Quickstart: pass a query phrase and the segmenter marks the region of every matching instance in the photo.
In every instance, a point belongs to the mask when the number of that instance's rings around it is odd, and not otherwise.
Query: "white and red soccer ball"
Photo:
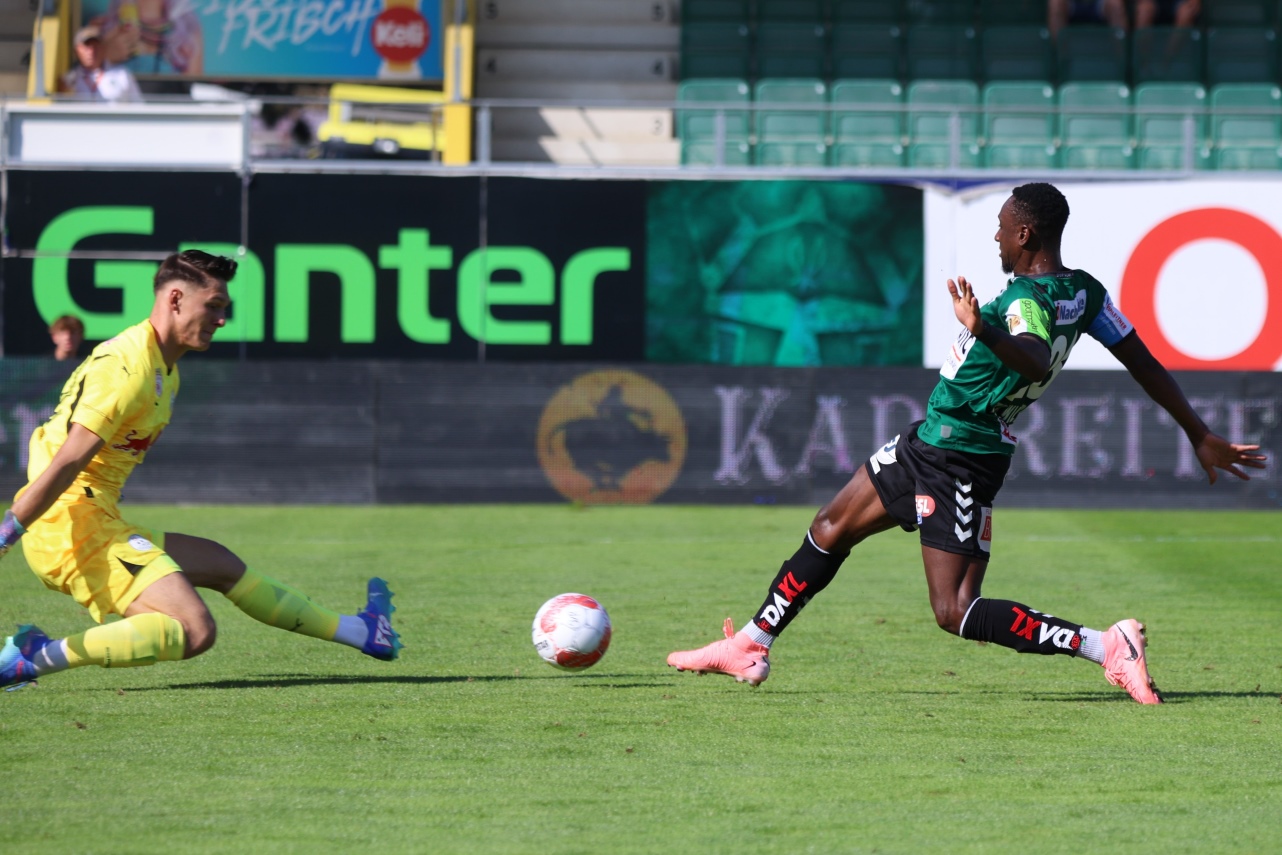
[[[585,669],[597,663],[607,651],[611,638],[611,623],[608,615],[600,603],[590,596],[576,593],[566,593],[552,598],[541,606],[533,621],[532,638],[535,649],[544,660],[555,667],[570,670]]]

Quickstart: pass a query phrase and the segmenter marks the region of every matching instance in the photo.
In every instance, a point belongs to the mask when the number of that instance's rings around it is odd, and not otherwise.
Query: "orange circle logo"
[[[551,396],[539,420],[537,444],[540,464],[553,487],[569,500],[592,504],[647,504],[668,490],[683,466],[687,445],[686,428],[679,409],[669,394],[654,382],[634,372],[606,370],[583,374]]]

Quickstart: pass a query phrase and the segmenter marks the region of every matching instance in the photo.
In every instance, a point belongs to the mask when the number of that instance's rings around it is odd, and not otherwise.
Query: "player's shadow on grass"
[[[235,689],[280,688],[333,685],[398,684],[425,685],[449,683],[487,682],[539,679],[580,680],[584,679],[623,680],[646,676],[625,674],[571,675],[550,674],[526,675],[445,676],[425,675],[319,675],[287,674],[256,677],[148,686],[136,686],[125,690],[133,692],[198,689]],[[592,686],[596,688],[622,688],[659,686],[667,684],[610,683]]]
[[[1164,702],[1176,704],[1208,699],[1231,698],[1256,698],[1274,704],[1282,694],[1275,690],[1215,691],[1170,691],[1162,690],[1160,694]],[[1084,693],[1054,693],[1040,692],[1032,696],[1033,700],[1060,702],[1106,702],[1135,703],[1126,693],[1106,693],[1097,695]]]

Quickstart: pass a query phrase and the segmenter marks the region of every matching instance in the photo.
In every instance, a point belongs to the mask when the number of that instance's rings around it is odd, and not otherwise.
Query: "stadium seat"
[[[1277,3],[1262,0],[1210,0],[1202,5],[1201,18],[1206,27],[1211,28],[1243,26],[1264,28],[1274,26],[1276,22]]]
[[[1110,81],[1125,82],[1129,80],[1129,65],[1130,57],[1128,36],[1126,31],[1122,29],[1089,25],[1066,26],[1059,31],[1056,47],[1058,78],[1060,83],[1075,81]]]
[[[824,21],[824,3],[820,0],[756,0],[757,17],[759,23],[774,21],[791,21],[823,26]]]
[[[854,23],[865,23],[892,24],[902,21],[903,11],[899,0],[887,0],[881,3],[874,0],[832,0],[832,17],[835,24]]]
[[[974,23],[975,7],[973,0],[905,0],[904,8],[906,20],[911,24],[957,24],[969,26]]]
[[[691,22],[710,21],[730,21],[740,23],[747,23],[749,19],[749,0],[683,0],[681,7],[681,16],[683,27]]]
[[[979,0],[979,18],[981,25],[985,28],[996,25],[1045,25],[1047,20],[1047,3],[1042,0]]]
[[[1161,26],[1137,29],[1132,36],[1132,76],[1136,85],[1151,82],[1199,82],[1203,80],[1205,68],[1202,33],[1199,29]]]
[[[960,24],[920,24],[907,27],[905,53],[906,72],[908,80],[945,79],[974,80],[978,74],[977,40],[974,28]]]
[[[748,78],[751,73],[751,47],[748,24],[724,21],[685,23],[681,29],[681,75],[683,79],[708,77],[719,78]]]
[[[825,28],[821,23],[802,23],[789,21],[775,22],[759,22],[756,32],[756,60],[757,74],[762,77],[824,77],[827,73],[826,67]]]
[[[825,83],[818,79],[764,79],[755,84],[754,100],[757,105],[756,120],[757,135],[759,142],[798,141],[823,142],[826,134],[828,93]],[[814,105],[816,110],[775,109],[764,105]]]
[[[906,101],[908,106],[907,127],[910,143],[908,151],[908,166],[927,168],[949,167],[953,151],[952,133],[955,122],[958,136],[958,166],[965,168],[980,167],[980,154],[978,142],[979,118],[979,89],[973,81],[916,81],[908,86]]]
[[[1058,94],[1060,109],[1059,121],[1060,161],[1063,169],[1128,169],[1134,166],[1130,89],[1119,83],[1068,83],[1060,87]]]
[[[1208,30],[1206,38],[1207,62],[1206,66],[1207,84],[1211,86],[1230,83],[1272,83],[1278,80],[1278,53],[1276,33],[1273,29],[1262,27],[1226,27]]]
[[[1279,150],[1282,145],[1282,91],[1276,85],[1258,84],[1229,84],[1214,88],[1211,93],[1211,134],[1215,155],[1215,164],[1217,169],[1276,169]]]
[[[1194,168],[1205,168],[1210,165],[1210,150],[1207,144],[1206,93],[1201,85],[1194,83],[1148,83],[1137,87],[1134,95],[1137,148],[1137,167],[1143,169],[1183,169],[1188,165],[1186,159],[1191,146]]]
[[[985,81],[1009,80],[1014,81],[1031,81],[1052,80],[1054,72],[1054,57],[1048,29],[1043,25],[1003,25],[985,26],[980,32],[980,73]]]
[[[1034,143],[1003,143],[990,141],[984,148],[984,165],[992,169],[1053,169],[1058,165],[1057,148],[1051,143],[1038,144]]]
[[[830,93],[830,101],[833,106],[832,129],[835,144],[868,142],[901,143],[903,139],[904,121],[904,91],[898,80],[843,80],[835,82]]]
[[[725,137],[728,143],[732,141],[747,141],[750,135],[749,108],[751,92],[747,83],[740,79],[704,79],[684,81],[678,86],[676,120],[677,135],[684,141],[712,141],[716,135],[716,116],[719,111],[713,108],[692,109],[684,106],[688,104],[730,104],[732,108],[723,110],[725,126]],[[743,104],[743,109],[733,109],[736,104]]]
[[[983,136],[989,149],[996,144],[1033,144],[1045,148],[1054,144],[1056,127],[1056,102],[1054,89],[1048,82],[998,82],[986,85],[981,96],[984,109]]]
[[[682,140],[681,142],[681,161],[683,165],[717,166],[717,147],[713,140]],[[728,141],[722,149],[722,164],[726,166],[750,166],[752,161],[751,147],[747,141]]]
[[[834,77],[839,79],[856,78],[902,78],[903,33],[900,27],[888,24],[839,23],[832,30],[832,70]]]
[[[904,121],[904,91],[898,80],[842,80],[835,83],[831,89],[830,100],[834,107],[832,115],[833,144],[829,152],[829,163],[834,166],[873,167],[900,167],[905,163],[905,151],[902,144]],[[848,109],[855,106],[867,109]]]

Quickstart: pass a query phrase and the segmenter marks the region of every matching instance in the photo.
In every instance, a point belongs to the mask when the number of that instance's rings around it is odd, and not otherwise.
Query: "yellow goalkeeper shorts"
[[[59,498],[46,514],[33,524],[21,541],[26,559],[32,570],[48,588],[68,594],[88,610],[95,621],[102,623],[108,614],[124,615],[126,609],[146,588],[161,578],[181,569],[163,550],[163,535],[123,521],[114,503],[101,498],[74,494],[81,488],[75,488]]]

